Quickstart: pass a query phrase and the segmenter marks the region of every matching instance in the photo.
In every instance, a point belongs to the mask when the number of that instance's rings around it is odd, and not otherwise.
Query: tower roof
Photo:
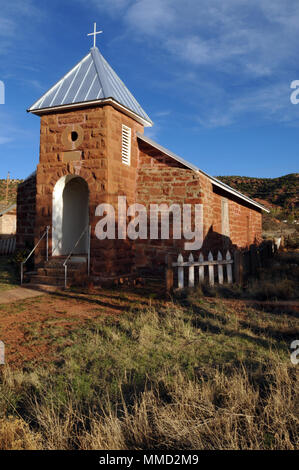
[[[113,103],[129,114],[144,125],[148,127],[153,125],[151,120],[128,89],[102,55],[97,47],[93,47],[87,55],[27,110],[35,114],[42,114],[53,109],[71,108],[91,104],[107,102]]]

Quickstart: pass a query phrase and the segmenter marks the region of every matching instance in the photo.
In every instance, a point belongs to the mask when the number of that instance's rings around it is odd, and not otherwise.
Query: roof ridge
[[[105,98],[107,98],[108,90],[108,85],[106,80],[105,79],[105,75],[104,68],[102,62],[102,56],[98,48],[97,47],[93,47],[90,51],[93,61],[99,82],[104,94]]]

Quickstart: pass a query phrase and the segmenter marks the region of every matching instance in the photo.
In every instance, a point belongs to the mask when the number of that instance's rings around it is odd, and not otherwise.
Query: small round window
[[[76,131],[72,131],[70,137],[71,137],[71,141],[74,142],[76,142],[78,138],[78,133]]]
[[[66,151],[67,150],[73,150],[79,147],[82,143],[84,139],[84,132],[81,126],[77,124],[73,124],[75,125],[70,125],[65,128],[62,134],[62,143]]]

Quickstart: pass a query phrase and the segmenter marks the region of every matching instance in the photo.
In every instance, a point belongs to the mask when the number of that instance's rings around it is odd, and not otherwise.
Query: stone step
[[[37,284],[50,285],[59,286],[63,287],[64,285],[64,277],[49,276],[43,275],[31,275],[29,281],[28,286]]]
[[[63,286],[52,285],[46,284],[28,283],[23,285],[22,287],[32,290],[36,290],[45,292],[54,292],[60,289],[62,289],[65,287]]]
[[[65,270],[64,267],[58,266],[52,266],[48,267],[42,267],[38,268],[36,274],[44,276],[57,277],[64,277]],[[68,265],[67,272],[68,277],[73,277],[71,276],[76,275],[81,272],[85,274],[86,270],[86,267],[81,271],[81,269],[74,268],[71,266],[70,268]]]
[[[48,261],[44,263],[44,267],[49,268],[57,268],[57,267],[65,269],[63,265],[65,261],[64,259],[56,260],[51,259],[51,260]],[[82,261],[78,262],[74,261],[71,259],[70,259],[67,264],[68,269],[70,268],[79,270],[86,266],[87,262],[87,260]]]
[[[65,268],[63,264],[67,258],[66,256],[60,256],[51,258],[33,272],[24,272],[24,281],[28,287],[31,286],[46,286],[48,285],[61,288],[64,287],[65,279]],[[68,285],[79,285],[86,282],[87,274],[87,257],[83,255],[74,255],[68,260],[67,267],[67,281]]]
[[[72,255],[69,259],[68,263],[69,262],[80,263],[83,263],[87,261],[87,256],[83,255]],[[68,257],[69,256],[55,256],[49,258],[49,262],[52,261],[64,262]]]

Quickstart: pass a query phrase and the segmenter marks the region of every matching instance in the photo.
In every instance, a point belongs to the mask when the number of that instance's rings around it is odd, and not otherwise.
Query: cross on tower
[[[93,46],[95,49],[96,45],[96,35],[99,34],[103,33],[103,31],[96,31],[96,23],[94,23],[94,32],[92,33],[86,34],[89,36],[94,36],[94,42]]]

